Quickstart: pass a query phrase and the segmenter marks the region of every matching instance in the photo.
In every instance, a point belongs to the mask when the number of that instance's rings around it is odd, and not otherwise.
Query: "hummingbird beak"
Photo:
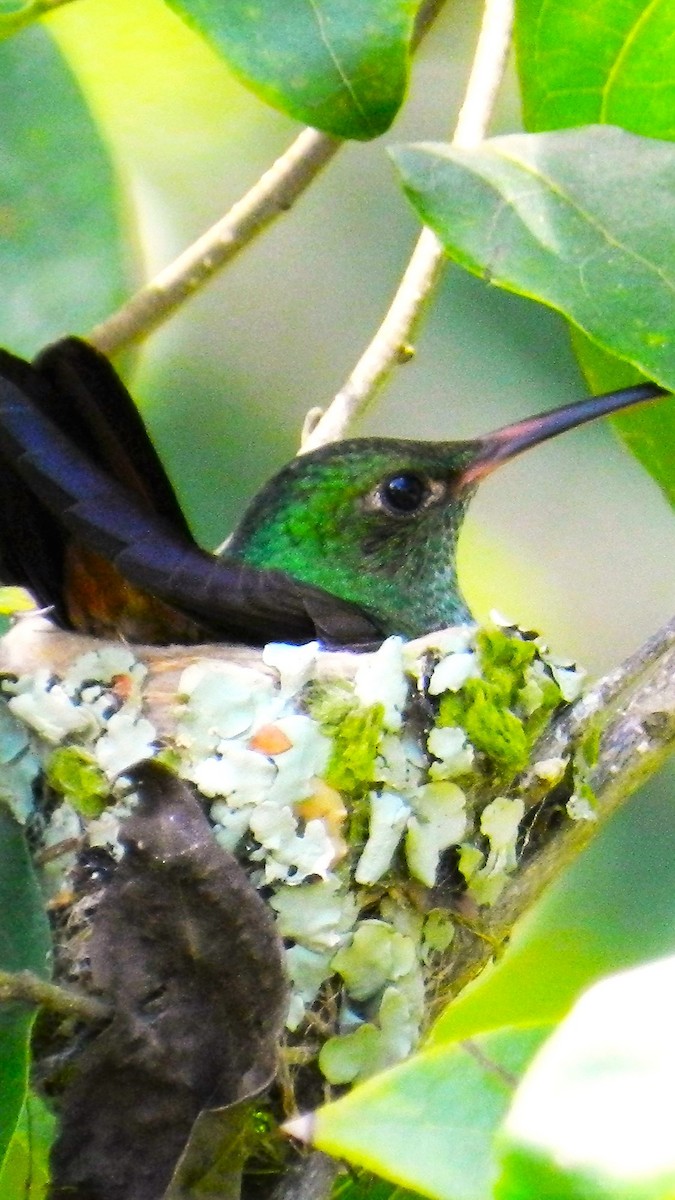
[[[476,456],[461,473],[461,482],[464,486],[477,484],[501,465],[515,457],[525,450],[578,426],[628,407],[667,395],[667,391],[656,384],[646,383],[591,397],[523,420],[505,427],[476,441]]]

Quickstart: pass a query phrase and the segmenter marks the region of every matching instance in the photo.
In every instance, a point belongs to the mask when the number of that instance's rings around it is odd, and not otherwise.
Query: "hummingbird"
[[[0,580],[28,588],[61,628],[158,644],[227,639],[257,645],[273,639],[296,643],[316,638],[327,646],[372,647],[391,634],[413,637],[471,619],[457,579],[456,548],[466,509],[480,482],[521,452],[582,423],[667,394],[660,386],[648,383],[580,400],[466,441],[421,441],[384,438],[350,438],[298,456],[269,481],[254,498],[221,554],[211,554],[197,544],[132,398],[108,360],[83,340],[70,336],[45,349],[32,363],[0,350]]]

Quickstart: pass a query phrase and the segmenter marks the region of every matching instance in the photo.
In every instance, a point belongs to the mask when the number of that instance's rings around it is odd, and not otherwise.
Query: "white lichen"
[[[287,1027],[296,1031],[325,986],[339,1015],[337,1032],[324,1045],[319,1061],[329,1080],[338,1083],[361,1078],[407,1054],[416,1043],[423,1019],[424,975],[451,945],[455,927],[448,911],[413,899],[436,885],[442,856],[448,851],[474,903],[492,904],[517,865],[524,804],[506,779],[505,794],[483,807],[477,799],[503,768],[499,753],[509,738],[524,740],[527,720],[577,696],[584,676],[572,663],[554,658],[542,642],[524,644],[513,625],[500,617],[483,631],[469,625],[437,632],[411,643],[389,637],[375,653],[358,658],[352,677],[322,675],[322,653],[316,642],[300,648],[270,643],[262,654],[268,673],[220,660],[204,660],[182,672],[173,738],[161,744],[178,774],[194,783],[206,801],[217,842],[240,858],[256,885],[264,888],[285,944],[292,991]],[[113,782],[135,762],[158,753],[158,736],[144,709],[143,686],[148,671],[126,646],[109,646],[78,657],[60,679],[45,670],[3,682],[11,711],[42,739],[45,759],[59,746],[80,747],[111,781],[110,804],[88,823],[66,802],[56,806],[45,827],[43,847],[64,843],[64,852],[45,867],[51,891],[67,886],[78,845],[103,846],[119,857],[118,829],[129,809]],[[514,658],[520,662],[510,727],[504,727],[490,689],[489,667],[504,671],[501,655],[508,637],[515,638]],[[544,791],[560,783],[569,764],[553,756],[533,766]],[[594,819],[593,808],[583,788],[567,802],[570,819]],[[461,726],[476,695],[484,708],[473,717],[483,741]]]

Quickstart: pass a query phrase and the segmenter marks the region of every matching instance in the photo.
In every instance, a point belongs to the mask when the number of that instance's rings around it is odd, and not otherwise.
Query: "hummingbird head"
[[[227,556],[264,568],[275,568],[353,603],[374,617],[382,633],[415,637],[434,629],[471,620],[457,581],[456,548],[467,505],[483,478],[522,451],[579,424],[657,394],[649,386],[590,398],[519,422],[480,438],[468,441],[434,442],[377,438],[357,438],[333,443],[295,458],[258,493],[226,547]]]
[[[363,438],[334,443],[296,458],[268,483],[256,497],[227,546],[227,554],[256,566],[273,567],[352,602],[376,616],[382,632],[416,636],[417,632],[470,619],[458,587],[455,563],[457,541],[467,503],[478,485],[464,476],[477,457],[473,443],[441,443]]]

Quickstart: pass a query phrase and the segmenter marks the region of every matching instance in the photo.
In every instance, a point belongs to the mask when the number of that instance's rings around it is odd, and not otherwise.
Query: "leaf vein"
[[[564,190],[557,181],[549,177],[539,168],[515,156],[499,152],[499,156],[511,163],[550,189],[550,191],[588,223],[608,244],[619,250],[657,275],[669,290],[675,291],[675,282],[659,267],[630,246],[624,244],[607,230],[595,216],[588,212]]]
[[[315,17],[319,35],[332,62],[356,110],[363,120],[366,128],[370,128],[370,122],[366,111],[359,99],[356,91],[331,43],[327,32],[325,20],[319,4],[316,0],[308,0],[309,6]]]
[[[639,15],[628,32],[621,45],[618,53],[607,75],[605,83],[602,89],[602,100],[600,108],[599,119],[600,123],[607,123],[607,114],[610,94],[616,81],[619,76],[623,63],[627,56],[644,24],[649,20],[660,5],[660,0],[649,0],[649,2]]]

